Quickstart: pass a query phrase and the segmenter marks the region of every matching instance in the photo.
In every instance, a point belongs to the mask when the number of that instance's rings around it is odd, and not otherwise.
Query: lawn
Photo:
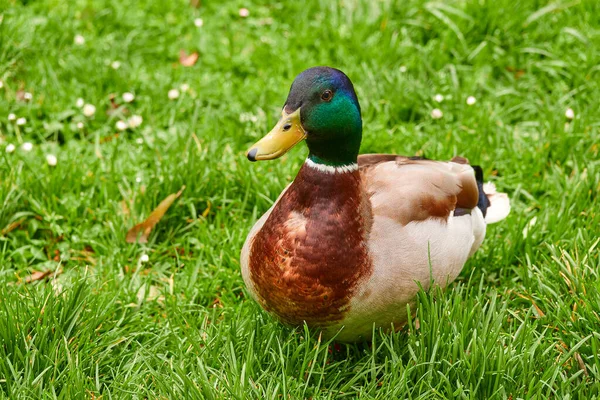
[[[0,332],[0,397],[19,399],[236,398],[240,399],[429,398],[513,399],[522,398],[597,398],[600,394],[600,262],[600,148],[600,3],[595,0],[568,1],[458,0],[443,2],[371,0],[324,1],[206,1],[6,0],[0,6]],[[325,64],[342,69],[353,80],[363,109],[364,137],[361,152],[384,152],[447,159],[459,154],[482,166],[486,177],[511,196],[513,211],[505,221],[489,227],[486,241],[450,288],[420,293],[415,317],[396,334],[376,333],[374,342],[345,345],[327,342],[306,330],[283,327],[247,296],[239,268],[239,252],[250,227],[294,177],[307,154],[304,144],[277,161],[250,164],[243,152],[275,124],[293,78],[305,68]],[[162,200],[186,185],[185,189],[151,233],[147,244],[126,243],[127,230],[145,219]]]

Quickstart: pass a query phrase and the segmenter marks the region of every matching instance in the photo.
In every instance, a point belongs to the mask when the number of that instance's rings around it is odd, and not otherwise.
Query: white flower
[[[22,145],[22,150],[26,152],[28,152],[32,150],[33,148],[33,144],[30,142],[24,142]]]
[[[401,66],[400,66],[399,70],[402,74],[403,73],[407,72],[407,67],[403,65]]]
[[[168,98],[172,100],[179,98],[180,94],[179,90],[177,89],[172,89],[168,91]]]
[[[574,110],[572,108],[568,108],[565,112],[565,117],[570,120],[574,119],[575,115]]]
[[[194,21],[194,25],[199,28],[203,26],[203,19],[201,18],[196,18]]]
[[[76,105],[78,108],[82,108],[83,107],[85,103],[83,98],[78,98],[76,101]]]
[[[125,101],[127,103],[131,103],[135,98],[134,94],[133,94],[129,92],[124,92],[122,96],[124,102]]]
[[[4,84],[2,80],[0,80],[0,89],[3,88]]]
[[[22,117],[16,120],[16,124],[20,126],[25,125],[27,121],[26,122],[26,118]]]
[[[248,17],[250,13],[248,9],[246,8],[241,8],[240,10],[239,8],[239,13],[240,17],[244,18]]]
[[[444,96],[440,94],[436,94],[434,97],[434,100],[439,103],[443,102],[444,98]]]
[[[149,256],[146,254],[142,254],[140,257],[140,263],[145,263],[149,261]]]
[[[27,101],[31,101],[33,97],[32,93],[28,92],[25,92],[23,95],[23,99]]]
[[[128,119],[128,123],[129,127],[134,128],[138,127],[142,124],[143,120],[143,118],[139,115],[133,115]]]
[[[8,113],[8,121],[12,121],[16,120],[16,115],[14,113],[10,113],[9,115]]]
[[[56,156],[52,154],[48,154],[47,156],[46,154],[46,160],[49,166],[56,166],[57,164],[57,158]]]
[[[470,106],[475,104],[476,102],[476,98],[473,96],[469,96],[466,101],[466,104]]]
[[[14,144],[11,143],[6,146],[5,150],[7,153],[11,153],[15,151],[15,147],[16,148]]]
[[[187,92],[189,90],[190,86],[186,83],[185,83],[181,85],[180,88],[182,92]]]
[[[254,123],[258,121],[258,117],[255,115],[249,112],[245,113],[241,113],[239,118],[240,120],[240,122],[254,122]]]
[[[137,176],[135,180],[136,180],[137,183],[141,183],[142,182],[142,178],[141,176]]]
[[[83,130],[84,126],[83,122],[78,122],[76,126],[77,126],[77,128],[81,130],[82,128]]]
[[[81,35],[77,34],[74,38],[74,42],[76,45],[80,45],[80,46],[85,44],[85,38]]]
[[[119,131],[123,131],[127,129],[128,127],[127,123],[125,121],[121,120],[120,120],[116,123],[116,127]]]
[[[114,61],[111,63],[111,67],[116,70],[120,68],[121,64],[119,61]]]
[[[439,119],[443,117],[443,113],[440,109],[436,108],[431,111],[431,117],[434,119]]]
[[[87,117],[91,117],[95,114],[96,110],[96,108],[94,105],[90,104],[85,104],[83,107],[83,114]]]
[[[144,142],[143,138],[137,138],[136,141],[137,144],[143,144]]]

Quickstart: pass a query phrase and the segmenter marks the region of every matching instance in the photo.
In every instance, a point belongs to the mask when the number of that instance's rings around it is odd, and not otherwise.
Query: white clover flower
[[[142,182],[142,178],[141,176],[137,176],[135,179],[135,180],[137,183],[141,183]]]
[[[131,103],[135,98],[134,94],[133,94],[129,92],[124,92],[122,96],[124,102],[125,101],[127,103]]]
[[[92,117],[96,112],[96,108],[94,105],[90,104],[85,104],[83,107],[83,114],[87,117]]]
[[[145,263],[149,261],[149,256],[146,254],[142,254],[140,257],[140,263]]]
[[[571,108],[567,108],[567,110],[565,112],[565,117],[570,120],[574,119],[575,115],[574,110]]]
[[[168,98],[172,100],[179,98],[180,94],[179,90],[177,89],[172,89],[168,91]]]
[[[32,93],[28,92],[25,92],[23,95],[23,99],[27,101],[31,101],[33,97]]]
[[[248,112],[244,112],[240,114],[239,119],[240,122],[248,122],[251,120],[252,114],[253,113]]]
[[[16,148],[14,144],[11,143],[7,145],[5,149],[6,153],[10,153],[14,152]]]
[[[75,44],[80,46],[85,44],[85,39],[82,35],[78,34],[74,36],[74,42]]]
[[[477,100],[476,99],[474,96],[469,96],[466,100],[466,104],[470,106],[475,104]]]
[[[0,80],[0,89],[3,88],[4,84],[2,80]]]
[[[407,71],[407,67],[403,65],[399,67],[399,71],[402,73],[408,72]]]
[[[49,166],[56,166],[57,164],[57,158],[56,156],[52,154],[48,154],[47,156],[46,154],[46,160]]]
[[[129,127],[133,128],[137,128],[138,127],[142,124],[143,120],[143,118],[139,115],[133,115],[128,119],[128,123]]]
[[[33,144],[30,142],[24,142],[21,147],[22,147],[22,150],[26,152],[30,152],[33,148]]]
[[[75,103],[78,108],[82,108],[83,107],[85,103],[83,98],[78,98]]]
[[[431,117],[434,119],[439,119],[443,117],[443,113],[440,109],[436,108],[431,111]]]
[[[27,121],[26,122],[26,118],[22,117],[16,120],[16,124],[20,126],[21,126],[25,125]]]
[[[184,84],[181,84],[180,88],[182,92],[187,92],[190,88],[190,86],[186,83],[182,83]]]
[[[245,18],[249,16],[250,15],[250,11],[246,8],[240,8],[239,11],[239,16],[243,18]]]
[[[85,127],[84,126],[83,122],[78,122],[76,125],[79,130],[81,130]]]
[[[239,117],[240,122],[251,122],[256,123],[258,120],[258,116],[255,115],[250,112],[244,112],[246,113],[241,113]]]
[[[141,145],[141,144],[145,143],[144,142],[143,138],[137,138],[136,141],[136,143]]]
[[[125,121],[121,120],[118,120],[116,124],[116,129],[120,131],[123,131],[127,129],[128,127],[127,123]]]
[[[203,19],[201,18],[197,18],[195,19],[194,20],[194,25],[199,28],[203,26]]]
[[[16,115],[13,113],[9,113],[7,119],[8,117],[8,121],[12,121],[16,120]]]
[[[116,60],[111,63],[111,67],[115,70],[119,69],[121,65],[121,62]]]
[[[434,100],[439,103],[443,102],[444,98],[444,96],[440,94],[436,94],[434,97]]]

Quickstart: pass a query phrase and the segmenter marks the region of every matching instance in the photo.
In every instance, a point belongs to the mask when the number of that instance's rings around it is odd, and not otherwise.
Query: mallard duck
[[[487,224],[505,218],[510,209],[508,197],[490,186],[484,192],[482,170],[459,157],[447,162],[387,154],[358,155],[362,137],[361,109],[352,82],[342,71],[328,67],[315,67],[302,72],[293,82],[279,121],[269,133],[247,151],[249,161],[276,159],[305,139],[309,154],[294,180],[282,193],[274,204],[256,223],[249,233],[241,253],[241,266],[243,278],[250,294],[266,310],[288,325],[306,325],[342,342],[369,340],[375,327],[386,329],[399,328],[407,319],[407,305],[413,305],[420,285],[426,289],[433,283],[444,287],[456,278],[466,261],[480,246],[484,238]]]

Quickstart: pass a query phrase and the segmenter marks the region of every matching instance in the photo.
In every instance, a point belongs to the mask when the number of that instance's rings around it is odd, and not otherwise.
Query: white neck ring
[[[352,172],[357,171],[359,167],[357,163],[353,163],[345,165],[337,166],[333,166],[322,164],[316,163],[310,159],[306,159],[305,165],[309,167],[325,173],[331,174],[344,173],[348,173]]]

